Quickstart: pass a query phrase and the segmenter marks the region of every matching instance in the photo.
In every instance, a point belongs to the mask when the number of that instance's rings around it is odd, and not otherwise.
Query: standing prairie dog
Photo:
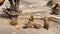
[[[41,24],[34,24],[34,28],[39,29],[42,27]]]
[[[48,30],[49,26],[48,18],[46,16],[44,19],[44,28]]]
[[[22,23],[20,19],[18,18],[20,17],[15,18],[14,16],[12,19],[11,17],[11,21],[10,24],[13,25],[14,28],[18,30],[21,29],[22,29]]]
[[[33,28],[33,23],[32,25],[31,21],[28,21],[27,25],[26,23],[26,28]]]
[[[33,28],[33,23],[32,25],[33,19],[33,15],[31,15],[28,22],[27,27],[28,28]]]
[[[26,24],[24,28],[33,28],[33,23],[32,25],[33,20],[33,16],[31,15],[29,19],[27,24]]]

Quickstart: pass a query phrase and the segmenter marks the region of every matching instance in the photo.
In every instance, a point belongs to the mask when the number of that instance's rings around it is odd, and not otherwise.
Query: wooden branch
[[[48,15],[50,16],[46,16],[49,18],[55,21],[55,22],[59,22],[60,24],[60,17],[55,16],[51,15]]]

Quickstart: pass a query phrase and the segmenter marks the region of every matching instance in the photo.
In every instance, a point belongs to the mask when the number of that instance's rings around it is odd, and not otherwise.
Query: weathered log
[[[44,28],[48,30],[49,26],[48,18],[49,19],[53,18],[51,19],[55,21],[55,22],[59,22],[60,24],[60,17],[55,16],[51,15],[47,16],[44,18]],[[58,28],[60,28],[59,25]]]
[[[12,10],[16,10],[17,13],[18,11],[18,13],[23,11],[20,11],[19,6],[19,1],[21,0],[9,0],[10,4],[10,9]],[[14,3],[15,1],[15,5]],[[13,3],[13,1],[14,1],[14,2]]]
[[[58,3],[56,3],[54,7],[52,9],[52,13],[50,14],[53,14],[58,15],[60,10],[60,7]]]
[[[9,11],[9,9],[3,9],[3,13],[4,11],[10,18],[13,17],[17,17],[18,15],[19,14],[15,11]]]
[[[60,23],[60,17],[59,17],[52,15],[48,15],[50,16],[46,16],[50,19],[52,18],[52,20],[54,20],[56,22]]]

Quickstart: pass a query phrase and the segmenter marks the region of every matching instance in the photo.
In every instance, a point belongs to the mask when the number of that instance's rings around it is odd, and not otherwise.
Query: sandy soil
[[[2,14],[3,12],[2,12],[3,11],[2,8],[5,8],[5,5],[8,5],[8,8],[10,5],[9,5],[9,2],[6,0],[5,3],[0,7],[0,10],[1,12],[0,12],[0,34],[60,34],[60,29],[59,28],[57,28],[57,25],[60,25],[60,23],[56,22],[53,21],[53,20],[49,20],[50,24],[49,30],[47,30],[43,28],[37,30],[37,29],[23,29],[21,30],[19,29],[19,30],[17,30],[14,28],[14,26],[10,25],[10,21],[11,21],[8,17],[8,16],[6,16],[5,14]],[[30,4],[27,3],[27,4],[23,4],[22,2],[21,5],[20,5],[21,7],[20,7],[20,10],[24,11],[22,13],[24,14],[27,14],[27,16],[22,15],[22,16],[20,15],[19,20],[21,20],[22,23],[24,23],[22,24],[23,27],[23,24],[27,23],[28,19],[23,19],[24,17],[29,17],[30,15],[33,15],[36,18],[37,17],[39,18],[39,17],[45,17],[45,16],[51,15],[49,14],[51,12],[51,8],[48,7],[46,6],[42,6],[42,5],[46,5],[46,3],[45,4],[43,2],[45,1],[43,1],[41,3],[43,3],[43,4],[40,5],[37,3],[37,5],[33,3],[33,4],[30,3]],[[44,21],[39,19],[36,19],[33,21],[33,23],[38,23],[42,25],[44,24]],[[59,15],[54,15],[58,17],[60,17],[60,14]],[[23,16],[23,18],[20,18],[21,17]],[[33,5],[35,5],[33,6]],[[36,15],[38,15],[36,16]],[[47,1],[46,1],[47,2]],[[40,2],[39,2],[40,3]],[[23,7],[22,6],[23,6]],[[21,19],[22,19],[22,20]],[[4,31],[5,30],[5,31]]]

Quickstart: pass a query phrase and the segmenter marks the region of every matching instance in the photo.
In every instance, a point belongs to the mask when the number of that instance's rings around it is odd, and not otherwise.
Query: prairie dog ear
[[[0,0],[0,7],[4,2],[6,0]]]

